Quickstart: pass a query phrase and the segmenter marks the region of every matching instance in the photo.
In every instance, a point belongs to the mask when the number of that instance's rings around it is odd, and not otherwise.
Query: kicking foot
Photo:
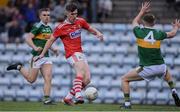
[[[172,92],[172,95],[174,99],[176,106],[180,106],[180,100],[178,94],[176,92]]]
[[[77,98],[75,104],[83,104],[84,102],[84,100],[82,96],[81,96]]]
[[[12,70],[20,70],[22,66],[22,63],[18,63],[10,65],[7,67],[7,71]]]
[[[67,105],[72,106],[74,105],[74,101],[73,103],[72,99],[70,99],[64,98],[62,101],[63,103]]]

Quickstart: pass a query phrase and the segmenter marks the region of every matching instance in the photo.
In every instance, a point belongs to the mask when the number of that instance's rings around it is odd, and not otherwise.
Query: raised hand
[[[95,36],[98,36],[96,37],[100,39],[100,41],[104,41],[103,35],[104,34],[100,33]]]
[[[175,20],[172,24],[173,27],[177,27],[179,30],[180,26],[180,19],[175,19]]]
[[[150,2],[146,2],[142,3],[141,11],[139,12],[146,13],[150,11]]]

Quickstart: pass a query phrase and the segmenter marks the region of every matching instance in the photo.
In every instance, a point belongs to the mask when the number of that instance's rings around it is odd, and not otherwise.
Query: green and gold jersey
[[[165,39],[166,37],[167,39],[167,34],[165,32],[158,30],[150,28],[141,28],[138,26],[136,26],[133,30],[134,33],[137,39],[138,51],[138,55],[140,59],[140,66],[145,66],[156,65],[163,64],[164,62],[163,57],[162,57],[160,48],[161,44],[161,40]]]
[[[31,30],[31,33],[35,35],[34,39],[33,37],[33,43],[38,47],[42,47],[43,49],[47,41],[50,37],[51,33],[52,35],[52,30],[50,26],[49,25],[45,25],[41,22],[40,22],[36,24],[35,24]],[[40,52],[36,52],[35,50],[31,50],[33,51],[31,52],[33,56],[36,56],[40,54]],[[49,54],[48,51],[45,55],[45,57],[49,57]]]

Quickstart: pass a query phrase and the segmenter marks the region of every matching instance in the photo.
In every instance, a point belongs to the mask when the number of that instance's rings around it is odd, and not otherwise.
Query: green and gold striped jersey
[[[140,66],[145,66],[156,65],[163,64],[164,62],[163,57],[162,57],[160,48],[161,44],[161,40],[165,39],[166,37],[167,39],[167,34],[164,32],[156,29],[150,28],[140,28],[139,26],[135,26],[137,27],[134,27],[133,31],[137,39],[138,50],[138,54],[140,61]]]
[[[33,43],[38,47],[42,47],[43,49],[47,41],[50,37],[51,33],[52,35],[52,30],[50,26],[48,25],[43,24],[43,22],[38,22],[40,23],[35,24],[31,30],[31,33],[35,35],[34,39],[33,37]],[[40,54],[40,52],[36,52],[35,50],[31,50],[33,51],[31,52],[33,56],[36,56]],[[49,57],[49,53],[47,52],[45,55],[45,57]]]

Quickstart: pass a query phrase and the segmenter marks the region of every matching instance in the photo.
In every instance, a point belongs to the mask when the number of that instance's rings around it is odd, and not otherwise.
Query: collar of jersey
[[[144,28],[153,29],[155,28],[153,27],[151,27],[143,26]]]
[[[75,24],[70,22],[69,22],[66,18],[64,22],[68,24]],[[78,19],[77,17],[75,21]]]
[[[44,23],[44,22],[41,21],[39,22],[45,26],[49,26],[49,25]]]

